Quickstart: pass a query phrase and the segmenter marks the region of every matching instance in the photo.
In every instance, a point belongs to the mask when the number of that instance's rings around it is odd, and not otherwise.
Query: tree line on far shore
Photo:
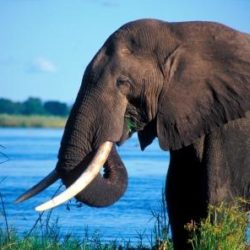
[[[28,99],[22,102],[15,102],[11,100],[4,98],[0,98],[0,114],[21,115],[48,115],[61,116],[65,117],[69,114],[71,107],[65,103],[53,100],[44,102],[41,99],[33,97],[29,97]]]

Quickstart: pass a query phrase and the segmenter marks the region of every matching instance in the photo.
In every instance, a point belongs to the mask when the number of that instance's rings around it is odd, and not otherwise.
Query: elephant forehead
[[[122,48],[111,56],[109,56],[108,62],[106,69],[112,71],[109,73],[116,73],[120,74],[133,75],[136,71],[136,74],[140,74],[151,67],[152,64],[149,59],[145,58],[142,56],[138,56],[128,52],[127,48],[126,47],[122,47]]]

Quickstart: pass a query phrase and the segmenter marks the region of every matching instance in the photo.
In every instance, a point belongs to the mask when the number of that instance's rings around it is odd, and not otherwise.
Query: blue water
[[[159,211],[161,202],[162,193],[165,183],[165,178],[169,161],[169,157],[168,153],[160,150],[157,141],[153,142],[144,152],[141,152],[136,136],[117,149],[127,168],[129,176],[129,180],[128,189],[123,197],[115,204],[107,208],[90,208],[84,205],[79,208],[74,200],[67,204],[53,209],[51,222],[58,220],[58,225],[62,234],[73,233],[79,236],[84,235],[87,227],[90,234],[98,232],[102,239],[108,240],[119,239],[129,239],[135,242],[140,234],[145,234],[146,238],[149,237],[153,229],[155,221],[152,217],[152,210]],[[20,204],[14,204],[13,201],[24,191],[36,183],[53,169],[55,165],[61,136],[63,131],[60,129],[22,129],[0,128],[0,145],[4,146],[0,151],[6,155],[0,154],[0,162],[7,160],[5,156],[8,156],[8,161],[0,164],[0,191],[3,197],[9,225],[15,228],[19,232],[29,231],[34,224],[39,215],[33,208],[45,201],[54,194],[56,190],[60,185],[60,181],[53,185],[47,190],[28,201]],[[4,221],[1,207],[0,212],[0,226],[4,228]],[[42,216],[46,218],[46,214]]]
[[[149,241],[151,236],[155,221],[152,217],[152,210],[159,212],[161,207],[162,191],[165,184],[165,178],[169,162],[169,157],[168,153],[161,150],[158,145],[158,141],[154,141],[144,152],[141,153],[136,135],[118,149],[118,150],[127,168],[129,176],[129,182],[128,189],[123,197],[115,204],[107,208],[91,208],[84,205],[79,208],[74,200],[67,204],[54,209],[51,218],[51,222],[57,221],[61,234],[65,234],[72,233],[80,237],[86,234],[86,227],[90,235],[97,233],[100,235],[102,240],[117,240],[129,239],[133,242],[137,242],[139,235],[143,234],[145,239]],[[21,204],[14,204],[13,201],[27,189],[35,184],[53,169],[56,163],[58,149],[63,130],[59,129],[20,129],[0,128],[0,149],[0,163],[0,192],[4,200],[9,226],[13,227],[20,233],[31,230],[39,215],[33,208],[45,201],[54,194],[60,185],[60,181],[50,187],[45,191],[33,198]],[[0,205],[0,228],[6,227],[3,214],[3,209]],[[43,216],[45,222],[47,214],[45,213]],[[250,240],[250,230],[248,230],[248,237]]]

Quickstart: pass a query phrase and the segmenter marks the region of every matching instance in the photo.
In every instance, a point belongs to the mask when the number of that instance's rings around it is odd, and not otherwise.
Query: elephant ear
[[[231,120],[237,119],[245,116],[245,112],[250,109],[250,36],[235,32],[237,36],[235,39],[224,41],[214,39],[210,42],[200,41],[193,42],[189,44],[181,45],[164,61],[163,70],[166,80],[158,103],[157,126],[157,134],[161,148],[165,150],[171,149],[175,150],[190,144],[203,135],[209,132],[216,127],[221,126]]]

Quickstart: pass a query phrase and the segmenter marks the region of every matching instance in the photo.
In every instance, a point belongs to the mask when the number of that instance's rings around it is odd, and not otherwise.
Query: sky
[[[54,100],[70,103],[74,101],[81,83],[82,76],[87,65],[108,37],[113,32],[126,22],[142,18],[154,18],[169,21],[180,21],[201,20],[214,21],[222,23],[244,32],[250,33],[250,0],[130,0],[4,0],[0,0],[0,98],[8,98],[14,101],[23,101],[29,97],[40,97],[43,101]]]

